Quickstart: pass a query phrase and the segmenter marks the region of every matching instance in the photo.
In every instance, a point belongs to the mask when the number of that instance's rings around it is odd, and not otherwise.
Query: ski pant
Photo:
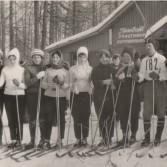
[[[4,99],[2,98],[4,97],[3,92],[0,92],[0,117],[1,115],[0,122],[0,140],[2,140],[3,128],[2,120],[3,108]]]
[[[105,90],[95,90],[94,93],[94,101],[95,109],[97,116],[99,120],[99,124],[100,134],[105,142],[107,142],[109,140],[110,143],[112,136],[113,138],[114,130],[114,121],[115,121],[113,117],[113,97],[115,96],[112,96],[111,90],[108,90],[107,97],[106,95],[105,101],[104,98],[104,96]],[[104,99],[104,103],[103,107],[102,105]]]
[[[88,137],[89,131],[89,125],[90,109],[90,94],[87,92],[80,92],[79,94],[71,93],[71,99],[73,98],[72,114],[74,122],[74,127],[75,137],[78,139],[84,138]]]
[[[157,116],[158,118],[157,127],[157,131],[155,137],[161,139],[162,133],[164,128],[165,120],[166,99],[166,85],[164,81],[155,80],[154,83],[154,112]],[[151,117],[153,114],[153,81],[146,81],[144,84],[144,118],[144,122],[145,138],[150,138]]]
[[[20,138],[19,134],[21,134],[21,141],[23,138],[23,127],[24,111],[24,106],[25,102],[24,95],[18,95],[18,106],[19,112],[18,111],[17,113],[17,109],[16,96],[14,95],[4,95],[4,99],[5,105],[8,121],[10,131],[11,139],[12,140],[18,140],[19,142]],[[20,122],[18,120],[18,113],[19,113]],[[20,124],[21,133],[19,130],[19,122]]]
[[[154,80],[154,110],[157,115],[158,118],[160,119],[164,119],[165,117],[166,99],[166,86],[165,81]],[[153,81],[146,81],[144,85],[144,115],[143,115],[145,120],[151,120],[151,116],[153,115]]]
[[[130,81],[125,84],[127,85],[123,85],[125,83],[122,83],[122,87],[121,86],[120,92],[118,97],[117,110],[119,115],[121,128],[122,131],[124,136],[125,136],[127,131],[131,130],[131,133],[133,137],[136,137],[136,135],[138,128],[139,117],[140,107],[140,101],[138,91],[138,86],[139,85],[135,84],[133,95],[133,98],[131,102],[132,90],[132,81]],[[130,108],[131,106],[131,110],[130,112]],[[130,122],[127,121],[129,120]]]
[[[35,137],[36,123],[37,112],[38,100],[39,100],[38,97],[38,93],[27,93],[26,95],[26,99],[28,110],[29,120],[29,124],[30,136],[32,141],[35,141]],[[44,138],[43,129],[43,125],[41,122],[40,125],[41,138]],[[40,116],[41,118],[41,108],[40,106],[39,122],[41,121]],[[41,105],[43,99],[43,95],[41,95],[40,104]]]
[[[58,113],[57,108],[56,97],[54,97],[44,96],[43,109],[41,117],[43,123],[44,129],[44,137],[46,140],[50,140],[51,136],[52,129],[54,118],[56,118],[57,124],[58,126],[58,119],[60,122],[60,136],[58,136],[62,139],[64,138],[65,126],[65,118],[66,102],[66,97],[59,97],[59,114],[60,118],[58,118]]]

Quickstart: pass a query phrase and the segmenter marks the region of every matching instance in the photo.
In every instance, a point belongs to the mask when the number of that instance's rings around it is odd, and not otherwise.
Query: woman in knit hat
[[[31,57],[32,63],[27,66],[25,70],[24,77],[25,75],[25,83],[27,87],[26,92],[26,101],[28,110],[29,120],[29,124],[30,136],[31,140],[25,147],[25,149],[30,149],[34,147],[35,141],[36,120],[37,112],[38,101],[42,101],[43,97],[43,94],[44,90],[40,91],[41,93],[41,97],[42,98],[38,99],[39,90],[41,89],[40,80],[44,77],[46,68],[43,64],[44,53],[42,50],[38,49],[34,49],[31,53]],[[44,144],[44,137],[42,123],[40,120],[40,126],[41,136],[42,140],[40,142],[39,147]],[[42,108],[41,106],[40,108]],[[39,110],[38,112],[40,112]],[[41,103],[42,105],[42,102]],[[41,113],[40,114],[41,116]]]
[[[85,146],[87,145],[87,139],[89,131],[89,127],[90,107],[90,100],[91,86],[90,77],[92,69],[88,62],[88,49],[85,47],[80,47],[77,52],[77,60],[76,65],[72,66],[69,71],[70,75],[71,93],[71,99],[73,99],[72,112],[72,114],[74,122],[74,128],[75,136],[77,140],[74,146],[79,147],[82,145]]]
[[[2,71],[0,78],[0,87],[2,87],[5,82],[4,99],[5,105],[9,126],[11,139],[12,141],[10,145],[9,143],[9,148],[13,148],[19,146],[20,146],[23,135],[23,127],[24,107],[24,98],[25,92],[24,90],[26,87],[24,83],[24,68],[22,68],[19,64],[20,54],[17,48],[15,48],[10,51],[8,55],[7,54],[8,65],[3,68]],[[18,121],[18,111],[20,117]],[[18,103],[18,109],[17,106],[17,101]]]
[[[111,88],[114,90],[114,85],[113,81],[111,77],[112,76],[114,75],[114,70],[110,67],[109,63],[110,59],[110,52],[107,50],[105,49],[101,51],[100,56],[100,64],[93,68],[92,74],[91,78],[94,85],[94,92],[93,97],[94,101],[95,109],[99,122],[100,136],[101,134],[102,139],[100,143],[97,145],[101,146],[105,146],[109,144],[111,144],[114,131],[114,119],[112,122],[113,114],[113,110],[114,112],[113,105],[113,96]],[[105,96],[106,93],[106,98]],[[107,90],[107,94],[106,92]]]
[[[138,128],[138,121],[140,108],[140,104],[138,91],[137,84],[134,85],[135,81],[133,79],[134,75],[135,77],[137,73],[134,67],[133,59],[135,51],[133,47],[129,46],[127,46],[123,49],[122,54],[122,60],[123,62],[116,74],[116,77],[121,85],[118,97],[118,101],[116,110],[118,113],[118,114],[120,121],[123,138],[120,142],[119,144],[121,145],[125,145],[125,140],[127,144],[129,139],[128,137],[128,133],[130,127],[131,133],[130,141],[128,142],[132,143],[136,141],[136,135]],[[131,101],[131,97],[133,97],[132,102]],[[129,123],[129,118],[130,120],[130,126]],[[130,113],[130,109],[131,107],[131,111]],[[133,89],[133,94],[132,92]]]
[[[50,140],[53,123],[54,118],[55,116],[56,120],[58,127],[58,139],[56,144],[55,147],[61,146],[62,144],[62,139],[64,138],[65,126],[65,118],[66,102],[69,85],[69,75],[67,70],[63,68],[63,57],[62,53],[58,50],[57,50],[52,53],[52,60],[50,68],[47,69],[42,83],[42,87],[45,89],[44,98],[44,109],[43,113],[44,125],[45,135],[44,137],[45,141],[44,148],[49,150],[50,146]]]

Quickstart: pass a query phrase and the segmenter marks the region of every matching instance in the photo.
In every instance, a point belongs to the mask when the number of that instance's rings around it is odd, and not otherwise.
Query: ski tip
[[[152,156],[150,153],[148,154],[149,158],[153,158],[153,154]]]
[[[160,158],[164,158],[164,155],[160,155]]]

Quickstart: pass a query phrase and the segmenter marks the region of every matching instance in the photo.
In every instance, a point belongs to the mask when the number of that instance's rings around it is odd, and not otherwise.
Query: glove
[[[126,74],[122,73],[118,75],[118,79],[121,80],[125,79],[125,75]]]
[[[58,76],[56,76],[52,79],[53,83],[54,83],[61,86],[64,84],[64,80],[60,80],[59,78],[61,77]]]
[[[111,79],[105,79],[107,80],[103,80],[103,84],[108,85],[110,85],[112,81]]]
[[[19,82],[17,79],[13,79],[13,84],[18,87],[20,83]]]
[[[138,74],[134,74],[133,73],[132,78],[134,81],[138,81],[139,79],[139,78]]]
[[[59,75],[58,75],[57,79],[58,77],[58,83],[61,87],[62,86],[64,85],[64,77]]]
[[[46,71],[42,71],[40,72],[35,76],[39,79],[41,79],[43,76],[44,78],[45,72]]]
[[[159,79],[159,75],[153,71],[154,72],[149,73],[149,77],[153,79],[154,80],[158,80]]]

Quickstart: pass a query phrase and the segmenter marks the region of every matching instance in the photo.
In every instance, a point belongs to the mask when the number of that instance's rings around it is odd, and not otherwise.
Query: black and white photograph
[[[160,167],[167,167],[167,43],[167,1],[151,0],[153,1],[129,0],[46,0],[41,1],[25,0],[0,0],[0,167],[7,167]]]

